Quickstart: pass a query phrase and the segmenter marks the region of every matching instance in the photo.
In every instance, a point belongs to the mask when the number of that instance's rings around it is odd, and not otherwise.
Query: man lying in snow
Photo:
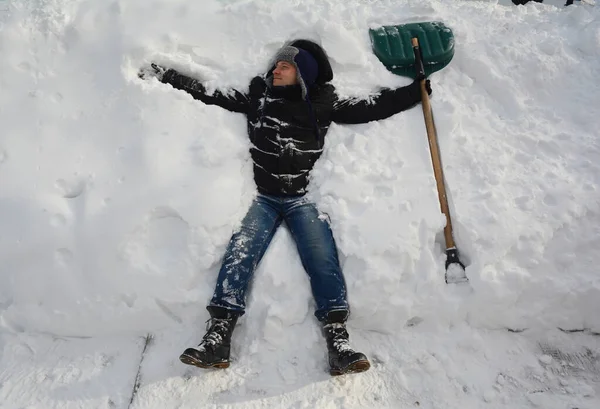
[[[386,118],[412,107],[421,100],[419,80],[398,89],[385,89],[365,100],[339,98],[331,84],[333,72],[325,52],[319,45],[307,40],[296,40],[278,52],[268,73],[252,79],[247,94],[237,91],[208,93],[199,81],[154,64],[139,71],[140,78],[155,77],[162,82],[189,93],[195,99],[246,115],[254,170],[254,178],[258,192],[239,229],[233,235],[226,250],[213,296],[207,308],[211,317],[206,335],[198,347],[186,349],[179,359],[184,363],[204,368],[225,368],[229,366],[231,336],[237,320],[244,312],[246,293],[253,274],[279,225],[284,221],[295,240],[304,267],[309,276],[317,308],[315,315],[322,324],[327,342],[331,375],[365,371],[371,366],[365,355],[350,348],[345,323],[349,315],[345,281],[340,267],[335,241],[328,221],[305,196],[311,170],[323,151],[324,139],[331,122],[352,124],[363,123]],[[431,93],[428,80],[426,89]]]

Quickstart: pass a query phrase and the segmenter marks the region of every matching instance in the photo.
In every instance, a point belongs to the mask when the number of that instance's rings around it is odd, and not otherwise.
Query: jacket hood
[[[312,41],[303,39],[298,39],[293,41],[290,45],[296,47],[303,49],[310,53],[317,62],[319,67],[319,71],[315,83],[318,84],[325,84],[333,79],[333,71],[326,53],[321,46]]]

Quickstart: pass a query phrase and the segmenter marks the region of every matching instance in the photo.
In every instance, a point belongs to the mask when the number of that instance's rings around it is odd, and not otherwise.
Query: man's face
[[[294,85],[297,83],[296,70],[295,66],[293,64],[283,61],[278,61],[273,72],[273,86],[281,86]]]

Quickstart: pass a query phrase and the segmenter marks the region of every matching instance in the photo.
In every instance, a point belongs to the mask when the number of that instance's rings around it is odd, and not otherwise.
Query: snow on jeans
[[[302,263],[309,276],[313,295],[317,305],[316,317],[320,320],[324,319],[329,310],[348,310],[345,281],[340,267],[336,245],[327,218],[319,213],[315,205],[302,196],[281,197],[259,194],[254,200],[240,227],[233,235],[228,245],[218,277],[215,292],[209,305],[223,307],[244,313],[246,293],[253,274],[280,224],[285,221],[296,243]]]

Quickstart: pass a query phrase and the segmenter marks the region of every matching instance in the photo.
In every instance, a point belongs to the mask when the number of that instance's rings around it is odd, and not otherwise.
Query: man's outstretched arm
[[[143,79],[154,77],[163,83],[172,85],[175,88],[186,92],[196,99],[210,105],[216,105],[233,112],[237,112],[247,114],[249,105],[247,96],[243,93],[233,89],[228,92],[224,92],[217,90],[213,94],[208,94],[205,88],[200,81],[179,73],[173,69],[166,69],[153,63],[149,67],[141,69],[137,76]]]
[[[354,98],[338,99],[334,102],[334,106],[331,118],[333,122],[340,123],[355,124],[368,122],[387,118],[395,114],[405,110],[411,108],[421,101],[421,97],[420,80],[415,80],[413,83],[407,86],[394,89],[383,89],[378,93],[367,98]],[[431,94],[431,88],[427,79],[427,89],[429,94]]]

